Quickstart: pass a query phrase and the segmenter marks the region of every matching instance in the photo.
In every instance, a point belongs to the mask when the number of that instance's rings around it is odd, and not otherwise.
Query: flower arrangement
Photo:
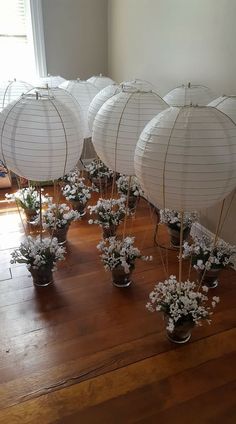
[[[110,237],[110,238],[100,242],[97,246],[98,250],[102,252],[101,259],[104,265],[105,269],[111,271],[120,266],[123,268],[125,273],[128,274],[134,268],[135,260],[139,258],[144,261],[152,260],[152,256],[142,256],[140,250],[134,246],[135,237],[127,237],[122,240],[119,240],[114,237]]]
[[[161,209],[160,212],[160,223],[162,223],[166,224],[171,228],[175,230],[180,230],[181,224],[181,215],[179,211],[168,209]],[[193,223],[197,221],[198,219],[198,214],[195,212],[190,213],[188,212],[184,212],[183,219],[183,228],[191,227]]]
[[[34,238],[28,236],[25,241],[22,242],[19,248],[15,249],[11,254],[12,258],[10,262],[13,264],[16,263],[26,263],[28,270],[35,269],[39,269],[42,267],[48,267],[55,271],[56,267],[56,263],[59,261],[64,260],[65,248],[58,244],[57,238],[45,238],[41,240],[40,237]]]
[[[126,213],[125,208],[125,200],[121,198],[119,199],[104,199],[100,198],[96,205],[88,207],[90,211],[90,215],[95,214],[97,219],[90,219],[88,224],[97,224],[102,227],[107,228],[111,226],[118,226],[123,219]]]
[[[179,248],[180,244],[180,239],[181,233],[180,235],[181,223],[181,214],[175,210],[165,209],[160,211],[160,223],[166,224],[168,233],[169,233],[172,247]],[[191,229],[193,222],[197,221],[198,217],[197,213],[193,212],[192,213],[184,212],[183,217],[183,241],[187,240],[189,237]]]
[[[215,269],[222,269],[228,266],[232,265],[233,256],[236,254],[236,246],[232,246],[222,241],[219,241],[215,244],[213,239],[208,237],[204,236],[200,238],[196,236],[194,238],[193,244],[190,244],[186,241],[183,246],[183,258],[191,258],[191,261],[194,268],[199,271]]]
[[[102,178],[106,177],[108,178],[112,177],[113,173],[113,171],[106,166],[101,160],[97,159],[96,159],[89,163],[90,164],[86,165],[86,169],[91,179],[96,178]]]
[[[78,212],[72,209],[67,205],[63,203],[64,204],[58,204],[49,203],[47,210],[44,211],[42,215],[43,221],[43,228],[46,229],[60,229],[64,228],[69,225],[72,221],[79,220],[80,216]],[[35,223],[39,223],[39,217],[38,216]]]
[[[159,311],[163,312],[167,319],[167,326],[166,328],[168,332],[173,333],[177,327],[180,327],[187,322],[192,327],[196,325],[201,325],[202,320],[207,320],[208,324],[211,322],[210,318],[212,314],[212,310],[219,301],[219,297],[213,297],[210,305],[209,300],[205,293],[208,293],[208,288],[204,286],[202,287],[202,291],[197,290],[197,286],[195,282],[190,282],[189,280],[182,282],[178,282],[175,276],[171,275],[168,279],[163,282],[159,282],[149,296],[150,302],[148,302],[146,306],[148,310],[152,312]]]
[[[79,167],[75,167],[74,169],[70,171],[70,172],[59,179],[59,181],[61,181],[66,184],[66,183],[70,184],[74,184],[75,183],[79,180],[81,171],[77,168]]]
[[[83,178],[78,178],[76,182],[71,181],[63,187],[62,188],[62,192],[65,197],[68,201],[76,201],[82,203],[84,206],[91,197],[91,193],[92,191],[96,191],[98,190],[94,187],[87,186],[84,182],[86,180]]]
[[[116,182],[118,191],[118,193],[122,195],[127,196],[129,191],[129,196],[139,197],[139,196],[143,195],[143,192],[137,179],[135,176],[131,177],[130,187],[129,184],[129,177],[124,175],[121,175],[117,180]]]
[[[15,193],[11,194],[7,193],[5,196],[8,201],[15,201],[19,207],[20,207],[25,210],[31,210],[37,212],[40,208],[40,199],[39,192],[32,186],[20,189]],[[50,199],[47,194],[43,196],[42,197],[42,204],[49,203]],[[43,192],[43,189],[41,189],[41,192]]]

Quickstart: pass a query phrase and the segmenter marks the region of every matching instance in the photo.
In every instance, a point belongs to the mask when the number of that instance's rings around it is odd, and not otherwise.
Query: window
[[[0,0],[0,80],[11,80],[15,78],[30,81],[40,76],[46,75],[46,67],[44,43],[42,14],[41,5],[41,0]]]

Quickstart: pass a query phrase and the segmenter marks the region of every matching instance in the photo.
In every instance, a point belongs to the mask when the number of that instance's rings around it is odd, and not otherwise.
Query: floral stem
[[[112,199],[114,195],[115,185],[116,178],[116,174],[115,170],[113,174],[112,187],[111,193],[111,197]]]
[[[127,220],[128,211],[128,207],[130,194],[131,176],[129,176],[128,187],[126,203],[125,214],[124,220],[123,235],[123,241],[125,237],[125,236]]]
[[[179,282],[183,281],[182,280],[182,271],[183,257],[182,259],[183,251],[183,224],[184,212],[185,211],[181,210],[180,215],[180,243],[179,260]]]
[[[40,241],[42,241],[42,226],[43,228],[42,219],[42,196],[41,187],[41,183],[39,183],[39,202],[40,212],[39,210],[40,216]]]
[[[213,248],[216,246],[219,236],[221,228],[220,229],[222,218],[225,202],[225,198],[222,202],[222,204],[219,218],[216,229],[215,237],[214,241]]]

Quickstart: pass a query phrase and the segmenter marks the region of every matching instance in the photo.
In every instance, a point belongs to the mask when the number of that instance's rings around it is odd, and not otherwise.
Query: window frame
[[[47,71],[46,56],[45,45],[44,28],[43,21],[42,4],[42,0],[26,0],[26,8],[27,14],[30,18],[31,23],[32,24],[28,23],[28,28],[29,36],[31,40],[33,46],[35,63],[36,77],[43,77],[47,76]]]
[[[21,79],[28,79],[28,82],[32,82],[36,81],[41,77],[47,76],[47,70],[45,45],[42,5],[42,0],[17,0],[17,2],[24,4],[24,16],[26,27],[25,32],[22,36],[3,32],[0,36],[7,38],[9,37],[17,39],[19,37],[27,38],[29,58],[27,58],[27,62],[33,70],[28,74],[28,78],[21,73],[16,73],[11,70],[15,68],[9,67],[3,68],[3,72],[0,71],[0,80],[13,80],[13,78]],[[6,54],[4,50],[4,41],[3,44],[3,52]],[[6,4],[9,0],[5,0]],[[8,19],[12,19],[9,16]],[[14,48],[14,42],[13,44],[13,50]],[[7,44],[5,49],[7,49]]]

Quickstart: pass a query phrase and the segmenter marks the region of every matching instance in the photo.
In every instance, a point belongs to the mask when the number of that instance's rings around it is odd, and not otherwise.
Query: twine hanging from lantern
[[[98,89],[94,85],[87,81],[83,81],[79,79],[71,81],[68,81],[60,85],[60,88],[67,90],[71,95],[75,97],[81,108],[83,114],[84,128],[84,138],[91,138],[91,131],[88,126],[88,110],[91,102],[97,93],[98,93]]]
[[[20,98],[23,93],[26,93],[30,91],[33,87],[32,85],[28,83],[23,81],[19,81],[15,79],[16,80],[10,81],[4,81],[0,83],[0,112],[10,103],[19,98]]]
[[[190,107],[178,108],[172,107],[162,112],[149,123],[143,131],[137,144],[134,158],[136,174],[143,190],[151,203],[160,208],[166,208],[189,211],[210,207],[225,198],[236,187],[236,125],[227,115],[212,107]]]
[[[209,101],[210,102],[217,97],[208,87],[201,85],[192,85],[190,82],[186,85],[182,85],[175,88],[166,94],[163,98],[169,106],[177,106],[177,107],[194,105],[203,106],[208,105]]]
[[[110,85],[111,85],[115,83],[111,78],[104,76],[101,74],[99,75],[90,77],[87,81],[95,86],[99,91]]]
[[[92,141],[97,154],[104,163],[111,169],[122,174],[129,175],[134,175],[134,153],[137,142],[141,132],[147,123],[157,114],[168,107],[168,106],[159,95],[151,91],[139,91],[134,87],[124,86],[121,93],[115,95],[104,103],[97,114],[95,118],[93,126]]]
[[[9,169],[15,173],[30,180],[41,181],[55,180],[61,177],[75,167],[81,155],[83,144],[83,136],[78,118],[65,104],[51,96],[27,95],[12,103],[1,112],[0,121],[0,157]]]
[[[227,115],[236,123],[236,95],[231,95],[233,96],[222,96],[216,99],[210,103],[209,104],[208,106],[214,107],[221,111]]]

